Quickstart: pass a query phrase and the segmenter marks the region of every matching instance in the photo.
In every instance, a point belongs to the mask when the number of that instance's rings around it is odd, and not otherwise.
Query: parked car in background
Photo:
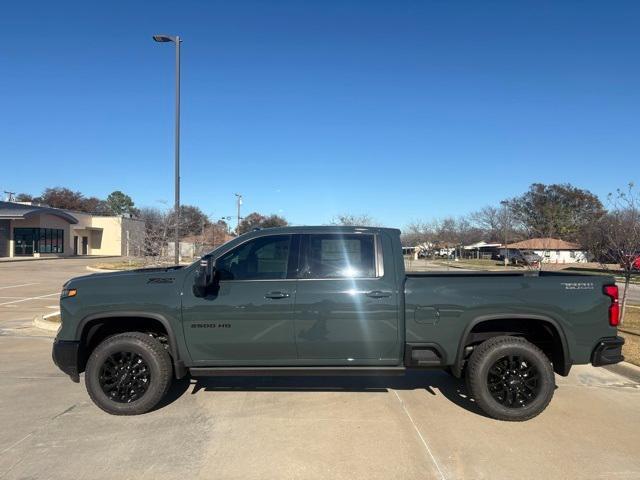
[[[622,263],[620,264],[621,268],[625,269],[625,270],[630,266],[631,271],[632,270],[636,270],[640,271],[640,255],[638,256],[628,255],[630,256],[626,256]]]
[[[541,256],[532,251],[516,251],[509,254],[510,260],[513,265],[520,265],[535,266],[539,264],[542,260]]]

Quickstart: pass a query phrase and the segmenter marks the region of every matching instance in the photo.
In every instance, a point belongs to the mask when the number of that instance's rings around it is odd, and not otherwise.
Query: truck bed
[[[524,324],[531,320],[542,320],[554,326],[566,340],[572,363],[589,363],[595,339],[616,335],[616,328],[609,325],[608,318],[609,299],[603,292],[604,285],[614,284],[614,277],[607,276],[559,272],[521,271],[494,272],[488,271],[436,271],[432,272],[407,272],[405,282],[405,306],[406,340],[408,344],[433,343],[440,348],[443,362],[451,362],[453,356],[457,355],[460,339],[465,337],[475,324],[487,320],[515,320]]]

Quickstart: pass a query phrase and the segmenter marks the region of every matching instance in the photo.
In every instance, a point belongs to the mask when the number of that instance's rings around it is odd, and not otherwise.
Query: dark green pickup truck
[[[622,338],[617,336],[618,311],[617,288],[612,277],[542,272],[455,272],[405,273],[399,230],[367,227],[291,227],[253,231],[225,244],[190,266],[148,269],[83,276],[66,282],[61,297],[62,325],[53,347],[54,362],[77,383],[83,370],[89,395],[100,408],[112,414],[140,414],[154,408],[166,393],[173,377],[229,375],[401,375],[409,369],[444,368],[457,377],[466,376],[470,394],[488,415],[502,420],[526,420],[540,413],[551,400],[555,386],[554,374],[567,375],[573,364],[605,365],[621,361]]]

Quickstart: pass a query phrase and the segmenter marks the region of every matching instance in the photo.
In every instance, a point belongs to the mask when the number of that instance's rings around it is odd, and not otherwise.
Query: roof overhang
[[[48,208],[38,208],[37,210],[27,211],[21,218],[24,219],[36,216],[43,215],[50,215],[55,216],[64,220],[71,224],[77,224],[78,220],[73,216],[68,213],[58,209]]]
[[[81,226],[77,227],[74,227],[73,230],[76,231],[80,230],[97,231],[103,231],[103,228],[101,227],[82,226]]]

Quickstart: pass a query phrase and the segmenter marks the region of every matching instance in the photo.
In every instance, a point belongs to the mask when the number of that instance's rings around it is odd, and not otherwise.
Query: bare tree
[[[631,182],[626,191],[618,189],[615,194],[609,194],[608,199],[609,209],[607,213],[593,222],[585,236],[584,242],[597,261],[601,264],[602,268],[616,275],[622,275],[624,282],[624,290],[621,301],[621,323],[623,322],[630,283],[636,273],[635,262],[640,255],[640,195]],[[618,265],[619,269],[614,269],[611,264]]]
[[[345,213],[334,216],[331,222],[332,225],[353,226],[379,226],[379,223],[375,220],[368,214],[346,214]]]
[[[143,244],[137,245],[138,249],[141,253],[145,263],[151,263],[156,264],[167,263],[171,261],[171,252],[168,251],[168,244],[170,240],[173,240],[172,233],[175,227],[175,215],[156,208],[147,208],[140,209],[140,219],[144,221],[144,234],[139,241]]]

